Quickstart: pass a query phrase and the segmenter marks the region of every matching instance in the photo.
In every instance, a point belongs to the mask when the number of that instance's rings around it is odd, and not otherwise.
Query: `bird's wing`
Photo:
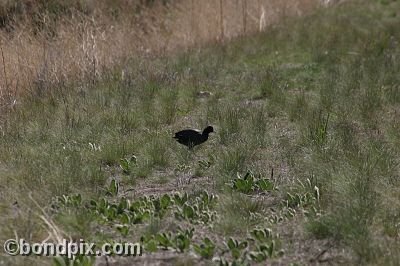
[[[186,129],[188,130],[183,130],[175,133],[175,137],[173,138],[189,137],[194,136],[202,133],[198,130]]]

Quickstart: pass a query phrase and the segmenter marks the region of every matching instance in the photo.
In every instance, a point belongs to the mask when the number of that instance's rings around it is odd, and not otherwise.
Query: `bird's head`
[[[208,135],[210,133],[214,132],[214,130],[212,126],[208,126],[203,130],[203,134]]]

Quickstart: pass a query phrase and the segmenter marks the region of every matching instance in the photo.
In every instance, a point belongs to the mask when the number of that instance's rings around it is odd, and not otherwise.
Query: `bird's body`
[[[208,126],[201,132],[200,130],[188,129],[177,132],[175,134],[174,138],[180,143],[188,147],[191,149],[195,146],[203,143],[208,140],[209,134],[209,133],[214,132],[212,126]]]

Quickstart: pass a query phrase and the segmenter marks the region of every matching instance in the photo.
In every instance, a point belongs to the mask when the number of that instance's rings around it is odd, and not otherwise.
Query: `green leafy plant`
[[[157,241],[159,246],[164,249],[168,249],[168,248],[173,246],[172,241],[172,233],[170,232],[166,233],[160,233],[155,236],[155,238]]]
[[[123,224],[118,224],[114,226],[116,227],[116,229],[120,232],[122,236],[127,236],[129,232],[129,225]]]
[[[246,241],[238,242],[240,241],[233,239],[235,238],[229,238],[229,239],[225,244],[228,248],[231,254],[234,259],[239,259],[242,255],[243,250],[247,248],[248,246],[248,242]]]
[[[270,239],[271,239],[272,235],[272,230],[270,228],[258,229],[259,228],[252,230],[250,234],[251,234],[252,237],[254,237],[254,239],[262,243]]]
[[[269,179],[261,178],[263,179],[258,179],[256,182],[256,186],[259,190],[264,192],[271,191],[275,189],[275,186],[273,182],[272,183]]]
[[[125,198],[126,197],[121,197],[117,206],[117,210],[118,214],[120,214],[124,213],[124,211],[130,208],[130,201]]]
[[[245,175],[241,177],[239,173],[238,172],[236,178],[232,180],[231,185],[232,188],[237,191],[245,194],[249,194],[255,191],[266,192],[271,191],[275,189],[275,187],[274,183],[270,180],[266,178],[264,178],[260,175],[256,176],[250,171],[247,171]]]
[[[184,229],[179,228],[177,233],[174,237],[173,241],[174,247],[178,252],[183,252],[189,248],[190,247],[190,243],[193,236],[194,229],[193,228],[182,230]]]
[[[158,249],[158,244],[154,237],[152,237],[148,239],[142,236],[140,240],[144,248],[147,252],[156,252]]]
[[[78,207],[80,206],[82,202],[82,198],[81,194],[76,194],[72,195],[65,195],[57,197],[56,203],[57,202],[65,206],[72,207]]]
[[[175,207],[175,213],[174,211],[175,217],[179,220],[187,220],[195,225],[200,223],[209,225],[211,221],[215,220],[216,216],[216,212],[212,210],[214,208],[217,201],[218,197],[205,191],[203,191],[198,195],[189,199],[185,199],[185,203],[181,206],[179,205],[183,202],[181,199],[176,201],[180,203]]]
[[[284,221],[284,219],[282,215],[274,214],[272,215],[268,218],[268,221],[273,224],[276,224]]]
[[[107,190],[106,195],[111,196],[117,196],[119,191],[119,182],[114,179],[113,179],[110,184]]]
[[[96,257],[92,256],[76,255],[74,259],[71,259],[66,256],[55,257],[53,260],[53,266],[91,266],[95,265],[95,261]]]
[[[153,199],[152,202],[154,209],[154,214],[160,216],[158,217],[163,217],[165,214],[168,208],[173,205],[174,202],[173,201],[169,195],[165,194],[160,197]]]
[[[310,178],[307,178],[305,182],[300,182],[302,181],[298,180],[298,185],[291,194],[289,191],[286,196],[285,205],[292,208],[299,207],[307,207],[314,206],[318,205],[318,204],[320,200],[320,190],[316,183],[313,183]]]
[[[127,174],[131,174],[132,170],[134,166],[137,166],[137,157],[134,155],[132,155],[129,159],[125,158],[121,159],[120,162],[120,167],[126,175]]]
[[[188,195],[187,193],[183,193],[182,195],[178,193],[173,195],[173,199],[174,203],[178,205],[178,206],[182,206],[186,203],[188,199]]]
[[[165,232],[156,234],[149,237],[142,236],[140,240],[143,244],[146,250],[150,252],[154,252],[158,250],[158,248],[165,249],[163,250],[171,249],[175,250],[179,252],[183,252],[189,249],[193,235],[194,229],[192,228],[183,230],[179,227],[177,233],[175,234],[171,232]]]
[[[285,252],[282,250],[277,251],[276,245],[274,240],[273,240],[268,244],[262,244],[257,246],[256,251],[253,251],[249,253],[250,259],[258,263],[264,261],[268,258],[272,258],[276,256],[282,256]]]
[[[250,265],[248,261],[245,257],[238,259],[233,259],[232,261],[228,261],[228,260],[222,257],[219,257],[219,258],[215,260],[218,264],[220,266],[246,266]]]
[[[212,163],[211,161],[205,160],[199,160],[198,163],[199,167],[203,169],[207,169],[211,167]]]
[[[239,174],[238,172],[237,177],[237,178],[232,181],[232,185],[233,189],[245,194],[248,194],[253,191],[253,190],[255,186],[254,177],[251,172],[247,172],[242,178]]]
[[[215,245],[208,237],[204,238],[203,242],[198,245],[199,244],[194,244],[193,247],[194,251],[203,258],[208,259],[209,259],[213,258],[215,251]]]

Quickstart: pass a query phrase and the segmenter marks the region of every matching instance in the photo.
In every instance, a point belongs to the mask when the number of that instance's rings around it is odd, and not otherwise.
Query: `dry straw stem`
[[[52,240],[54,243],[58,243],[59,244],[63,243],[64,236],[66,235],[52,220],[47,214],[45,211],[33,197],[31,193],[29,193],[29,197],[31,201],[35,204],[38,209],[40,210],[41,214],[37,214],[40,219],[44,222],[45,226],[44,226],[47,233],[48,233],[48,237],[41,242],[46,244],[48,240]],[[70,242],[73,241],[71,240],[73,239],[69,238]]]
[[[244,33],[249,34],[262,30],[269,25],[278,22],[282,15],[300,15],[321,4],[319,0],[251,0],[225,1],[221,0],[185,1],[170,1],[165,5],[160,1],[156,1],[150,6],[138,10],[133,1],[116,2],[112,10],[105,0],[100,0],[95,3],[88,1],[82,1],[88,10],[88,14],[72,8],[55,19],[47,12],[38,13],[34,20],[25,12],[22,18],[18,17],[6,27],[0,28],[0,37],[2,56],[1,64],[0,91],[3,103],[7,98],[3,96],[36,91],[40,88],[42,92],[54,88],[56,84],[68,82],[80,82],[87,84],[101,77],[105,70],[121,65],[129,58],[152,54],[167,53],[192,47],[197,47],[214,40],[228,40]],[[34,10],[35,1],[20,0],[27,6],[26,10]]]

